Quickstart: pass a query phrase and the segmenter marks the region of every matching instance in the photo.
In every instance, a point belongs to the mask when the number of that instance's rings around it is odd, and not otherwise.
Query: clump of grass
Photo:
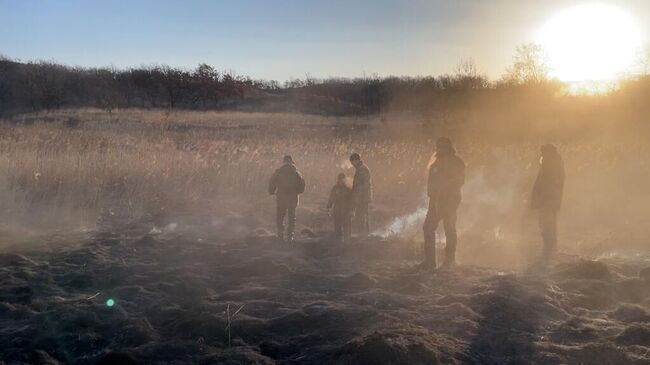
[[[231,347],[231,334],[232,324],[237,315],[241,312],[244,307],[244,303],[235,311],[231,313],[230,307],[230,303],[228,303],[227,306],[225,316],[226,314],[227,325],[225,329],[227,333],[228,339],[228,347]]]

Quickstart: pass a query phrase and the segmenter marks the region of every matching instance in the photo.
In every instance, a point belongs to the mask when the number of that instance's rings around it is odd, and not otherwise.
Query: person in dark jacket
[[[531,208],[538,212],[539,224],[544,246],[543,251],[543,261],[548,262],[552,257],[555,252],[557,244],[557,227],[558,213],[560,209],[562,201],[565,176],[564,163],[555,146],[550,144],[545,144],[541,148],[540,168],[536,179],[533,188],[531,200]]]
[[[296,218],[296,210],[299,200],[299,195],[304,192],[305,184],[304,178],[296,168],[293,160],[291,156],[285,156],[283,160],[283,165],[274,172],[269,181],[269,194],[276,196],[276,214],[277,234],[279,241],[284,241],[285,237],[284,233],[284,218],[288,215],[288,221],[286,233],[286,240],[291,243],[294,239],[294,234]]]
[[[369,222],[369,205],[372,200],[372,192],[371,173],[369,168],[364,163],[358,153],[353,153],[350,157],[350,163],[355,167],[355,172],[352,189],[352,197],[354,205],[354,211],[356,222],[360,236],[367,237],[370,231]]]
[[[335,238],[340,242],[349,242],[351,235],[352,201],[352,190],[346,181],[346,176],[344,173],[340,173],[337,177],[337,181],[331,190],[329,199],[327,205],[328,215],[330,211],[334,221]]]
[[[457,210],[461,201],[461,189],[465,180],[465,164],[461,158],[457,156],[451,140],[447,138],[439,138],[436,143],[435,161],[430,165],[427,188],[429,199],[429,206],[423,227],[424,233],[424,257],[423,266],[430,269],[436,269],[436,253],[435,249],[436,237],[436,231],[440,221],[442,221],[446,238],[445,257],[443,267],[450,267],[455,265],[455,257],[457,241],[456,223],[457,219]]]

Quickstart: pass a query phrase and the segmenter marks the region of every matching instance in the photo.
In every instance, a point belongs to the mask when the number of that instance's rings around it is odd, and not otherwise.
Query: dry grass
[[[432,151],[432,139],[422,135],[417,126],[405,123],[384,125],[376,118],[330,118],[292,114],[181,112],[131,110],[109,113],[90,109],[25,115],[0,124],[0,218],[4,225],[52,226],[66,228],[68,224],[93,228],[98,218],[116,212],[130,221],[161,214],[182,214],[186,212],[208,212],[216,216],[235,212],[253,217],[266,226],[273,211],[272,199],[266,194],[267,179],[284,154],[291,153],[307,180],[307,192],[303,197],[301,223],[320,228],[330,221],[319,211],[338,172],[353,173],[346,159],[352,151],[361,153],[373,172],[375,195],[375,222],[386,223],[396,216],[415,210],[422,202],[428,160]],[[568,141],[561,144],[568,171],[565,208],[565,226],[570,226],[574,233],[609,232],[646,219],[650,214],[647,209],[650,174],[647,162],[648,148],[639,136],[613,142],[606,138]],[[486,230],[511,223],[522,211],[536,168],[538,141],[496,146],[484,143],[470,131],[457,138],[460,152],[468,164],[468,183],[465,188],[464,225]]]
[[[270,200],[265,193],[266,181],[285,153],[291,153],[308,180],[308,193],[304,197],[305,202],[315,203],[322,201],[340,169],[352,173],[346,159],[353,150],[365,155],[369,164],[394,173],[376,175],[375,184],[379,192],[402,187],[413,179],[421,180],[424,175],[423,167],[431,152],[430,144],[415,144],[404,140],[396,142],[385,136],[376,135],[370,127],[374,120],[353,118],[336,119],[290,114],[199,113],[193,112],[174,113],[133,110],[110,115],[96,110],[71,110],[54,113],[26,115],[10,124],[0,124],[0,172],[3,195],[3,221],[14,218],[24,221],[41,212],[44,217],[67,215],[72,220],[82,218],[87,225],[93,223],[104,208],[119,201],[133,219],[163,209],[209,208],[217,209],[224,205],[237,203],[255,209],[269,210]]]

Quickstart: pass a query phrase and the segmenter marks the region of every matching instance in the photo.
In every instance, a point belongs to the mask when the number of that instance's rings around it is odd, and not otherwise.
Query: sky
[[[517,44],[534,42],[541,26],[557,12],[573,5],[593,2],[616,4],[636,17],[645,34],[650,34],[650,0],[605,0],[601,1],[567,0],[185,0],[0,0],[0,54],[23,61],[46,60],[77,66],[95,67],[110,66],[121,68],[144,65],[163,64],[190,69],[203,62],[221,69],[255,78],[281,80],[309,76],[318,78],[374,75],[417,76],[450,73],[461,61],[472,59],[482,72],[493,78],[499,77],[511,62]]]

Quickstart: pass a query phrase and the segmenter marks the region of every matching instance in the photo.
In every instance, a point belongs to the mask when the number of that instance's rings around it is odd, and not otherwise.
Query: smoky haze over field
[[[536,137],[532,131],[517,139],[509,138],[514,121],[485,126],[476,122],[457,126],[420,124],[422,119],[405,114],[386,114],[382,116],[332,118],[292,114],[175,112],[136,110],[109,113],[91,109],[22,115],[6,121],[1,139],[4,207],[4,225],[31,229],[61,226],[94,229],[113,221],[161,228],[173,223],[189,227],[196,225],[231,238],[251,235],[258,229],[272,229],[273,199],[265,194],[265,182],[283,154],[292,153],[309,184],[299,209],[299,227],[328,232],[330,223],[322,209],[337,172],[354,173],[346,158],[353,151],[359,151],[372,169],[376,199],[373,206],[372,230],[383,236],[395,235],[420,240],[425,200],[426,167],[433,150],[433,138],[437,133],[454,135],[458,149],[468,165],[464,197],[460,210],[461,256],[486,259],[495,250],[528,251],[537,249],[537,228],[527,204],[538,166],[540,144],[549,140],[557,143],[566,163],[567,179],[561,223],[562,248],[568,252],[643,247],[646,228],[649,176],[644,126],[627,121],[594,120],[592,129],[580,132],[570,123],[546,126]]]
[[[439,364],[647,364],[650,360],[650,254],[648,246],[650,210],[649,83],[648,75],[631,76],[606,93],[572,93],[570,87],[546,77],[535,45],[520,46],[509,71],[500,80],[487,80],[472,62],[462,62],[454,73],[437,77],[292,80],[282,85],[222,73],[204,64],[191,71],[161,66],[123,70],[71,68],[54,64],[0,60],[0,326],[0,363],[133,364]],[[467,166],[463,197],[458,213],[458,267],[433,273],[421,267],[427,176],[436,138],[448,135]],[[370,208],[371,237],[339,245],[333,238],[331,218],[324,211],[328,195],[338,173],[354,174],[349,155],[357,151],[372,171],[374,200]],[[559,229],[559,252],[550,266],[538,268],[542,245],[535,215],[530,208],[531,189],[540,165],[540,145],[553,142],[565,161],[566,177]],[[267,191],[268,179],[289,153],[307,181],[298,209],[297,241],[291,244],[274,239],[275,200]],[[438,250],[447,243],[440,234]]]
[[[603,113],[580,109],[550,117],[545,110],[515,105],[506,111],[473,107],[460,119],[432,118],[403,111],[364,116],[329,117],[291,113],[258,113],[128,109],[122,110],[70,109],[24,114],[4,119],[0,126],[1,276],[0,307],[6,314],[0,322],[9,332],[0,333],[1,359],[20,364],[57,360],[68,364],[109,363],[351,364],[520,363],[647,364],[650,280],[647,238],[650,176],[648,132],[634,109],[618,113],[614,96],[583,98],[568,97],[560,103],[594,103]],[[426,176],[436,136],[451,135],[468,168],[459,215],[458,267],[450,272],[431,273],[420,269]],[[539,145],[550,141],[556,143],[566,165],[565,198],[561,214],[559,254],[546,275],[528,272],[541,253],[541,241],[528,199],[539,164]],[[369,214],[375,237],[342,245],[334,244],[330,219],[323,209],[337,173],[353,174],[347,157],[358,151],[372,170],[375,199]],[[285,153],[291,153],[308,184],[298,209],[298,232],[309,230],[293,244],[279,244],[272,238],[275,203],[266,191],[267,180]],[[522,110],[539,115],[520,126]]]

